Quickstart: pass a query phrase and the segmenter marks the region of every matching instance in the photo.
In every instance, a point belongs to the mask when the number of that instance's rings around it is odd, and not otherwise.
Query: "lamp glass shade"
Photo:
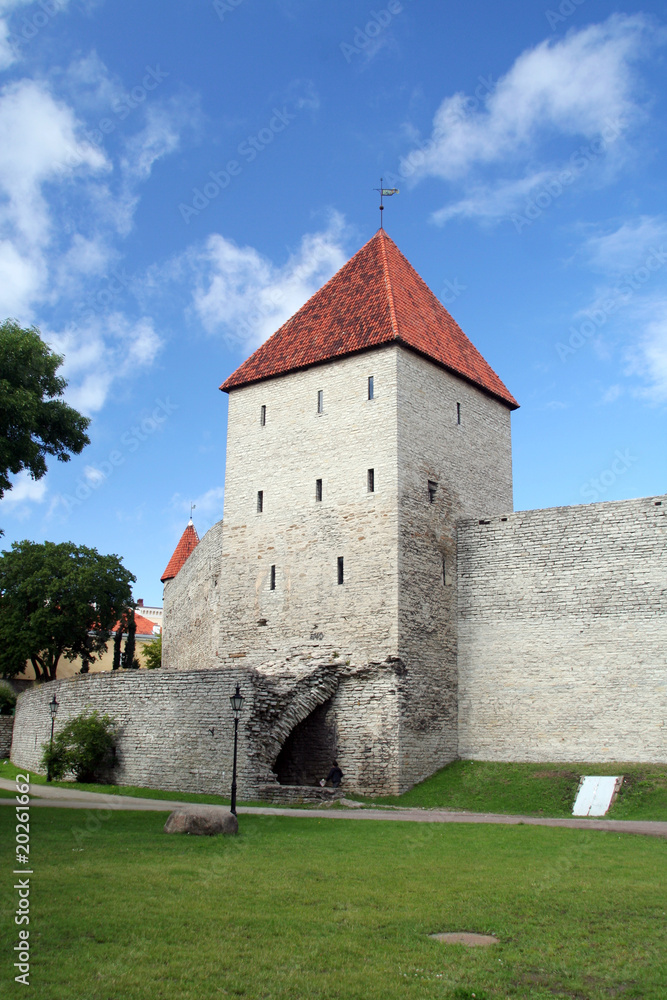
[[[243,704],[244,698],[240,693],[239,685],[237,685],[235,693],[230,697],[230,701],[232,709],[236,713],[240,712]]]
[[[54,719],[56,718],[58,712],[59,704],[56,698],[55,693],[52,699],[49,704],[51,718]]]

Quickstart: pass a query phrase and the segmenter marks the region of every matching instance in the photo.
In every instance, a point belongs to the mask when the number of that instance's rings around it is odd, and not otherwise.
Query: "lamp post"
[[[236,816],[236,780],[237,758],[238,725],[240,712],[243,704],[244,699],[240,692],[238,683],[234,694],[230,696],[230,703],[235,716],[234,723],[234,742],[233,765],[231,792],[231,813]]]
[[[51,754],[53,747],[54,726],[59,706],[55,693],[54,693],[53,697],[49,704],[51,719],[50,750]],[[49,758],[49,764],[47,770],[46,782],[51,782],[51,762]]]

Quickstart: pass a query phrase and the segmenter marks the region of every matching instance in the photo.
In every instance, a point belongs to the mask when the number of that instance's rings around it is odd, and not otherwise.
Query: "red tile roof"
[[[153,635],[153,629],[157,623],[146,618],[135,611],[136,635]],[[116,622],[111,631],[115,633],[118,629],[120,622]]]
[[[393,342],[409,347],[483,389],[515,410],[519,404],[382,228],[321,288],[219,387],[225,391],[332,359]]]
[[[185,529],[161,578],[161,582],[165,582],[172,579],[176,576],[199,542],[199,538],[191,520]]]

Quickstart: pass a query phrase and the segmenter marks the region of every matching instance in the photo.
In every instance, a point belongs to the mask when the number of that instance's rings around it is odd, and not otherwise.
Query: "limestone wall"
[[[12,733],[14,720],[14,716],[0,716],[0,758],[5,759],[9,757],[12,740]]]
[[[396,347],[389,346],[232,390],[229,405],[221,586],[224,595],[217,646],[221,660],[229,662],[238,659],[253,665],[293,651],[323,655],[340,654],[341,659],[357,663],[382,660],[397,653],[397,558]],[[338,557],[343,557],[344,584],[338,585]],[[368,376],[374,377],[374,399],[368,400]],[[374,492],[368,490],[368,469],[374,469]],[[322,480],[322,500],[317,500],[316,481]],[[323,411],[318,414],[318,391],[323,393]],[[262,491],[263,511],[258,511],[257,494]],[[262,406],[266,407],[266,424],[260,420]],[[275,569],[275,589],[271,589],[272,565]]]
[[[391,707],[395,688],[395,665],[389,662],[364,668],[298,659],[265,665],[260,672],[241,666],[193,671],[163,670],[83,675],[30,688],[18,697],[11,760],[20,767],[39,772],[42,747],[50,735],[49,702],[55,693],[60,704],[55,732],[68,720],[86,709],[109,713],[119,726],[116,783],[163,789],[230,794],[234,720],[228,699],[238,682],[245,699],[239,729],[238,797],[249,799],[266,796],[277,783],[272,767],[288,734],[322,704],[330,700],[335,707],[333,719],[338,758],[345,773],[346,789],[386,794],[397,790],[396,716]]]
[[[398,358],[399,572],[399,654],[406,667],[401,681],[400,726],[401,788],[407,788],[457,756],[456,520],[483,512],[504,513],[512,509],[510,412],[508,407],[417,354],[400,348]],[[429,492],[429,481],[435,485],[432,501]]]
[[[222,520],[212,527],[201,540],[175,578],[165,584],[164,593],[162,660],[163,669],[191,670],[217,666],[216,640],[219,621],[221,592],[219,582],[222,552],[223,526]]]
[[[462,522],[458,527],[459,635],[459,752],[462,758],[493,760],[667,761],[667,497],[652,498],[523,512]]]

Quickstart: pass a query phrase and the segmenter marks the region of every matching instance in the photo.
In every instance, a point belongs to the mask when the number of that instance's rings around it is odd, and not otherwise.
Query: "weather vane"
[[[380,209],[380,228],[383,229],[383,218],[382,214],[384,210],[383,197],[400,193],[398,188],[383,188],[383,178],[381,178],[380,184],[380,188],[373,189],[380,192],[381,198],[379,209]]]
[[[196,504],[191,502],[190,507],[190,521],[192,521],[192,514],[194,509],[196,509]]]

